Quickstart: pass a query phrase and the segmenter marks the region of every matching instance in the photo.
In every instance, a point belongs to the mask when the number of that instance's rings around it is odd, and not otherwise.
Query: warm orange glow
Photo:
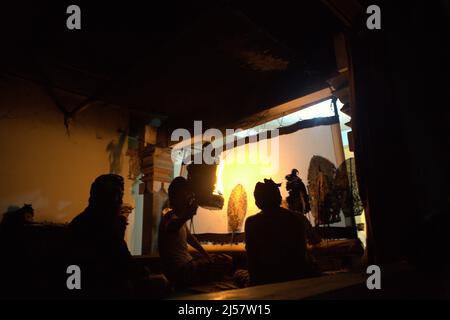
[[[216,172],[216,182],[214,192],[214,194],[223,194],[223,181],[222,177],[223,175],[224,161],[221,159]]]
[[[278,146],[274,144],[265,145],[264,141],[252,143],[222,152],[221,161],[217,167],[215,192],[222,192],[224,199],[224,205],[222,210],[213,212],[203,208],[199,208],[195,222],[195,232],[200,233],[226,233],[228,229],[228,222],[227,212],[229,198],[234,187],[239,183],[243,186],[247,195],[247,209],[246,218],[261,211],[256,207],[253,193],[256,183],[266,178],[271,178],[278,183],[283,183],[280,189],[281,194],[284,199],[288,196],[285,185],[285,175],[289,173],[292,168],[297,168],[303,181],[307,184],[307,174],[310,159],[315,155],[320,155],[335,163],[335,158],[333,144],[333,138],[329,126],[320,126],[299,131],[293,134],[280,136]]]
[[[265,159],[261,159],[259,152],[255,152],[256,150],[248,145],[238,147],[223,155],[217,171],[217,177],[216,190],[221,192],[225,197],[225,203],[228,204],[228,197],[231,193],[232,189],[238,184],[242,184],[247,193],[248,203],[247,214],[253,214],[259,211],[259,210],[254,203],[253,192],[255,186],[258,181],[263,181],[264,178],[270,178],[273,167],[272,163]]]

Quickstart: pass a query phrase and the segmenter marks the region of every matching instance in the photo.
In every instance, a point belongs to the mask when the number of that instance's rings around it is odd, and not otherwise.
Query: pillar
[[[167,191],[168,186],[173,177],[173,164],[171,158],[170,148],[157,146],[152,144],[148,144],[140,151],[142,177],[141,178],[140,192],[144,197],[143,203],[142,248],[142,254],[155,254],[157,250],[158,228],[163,208],[166,203],[168,198]]]

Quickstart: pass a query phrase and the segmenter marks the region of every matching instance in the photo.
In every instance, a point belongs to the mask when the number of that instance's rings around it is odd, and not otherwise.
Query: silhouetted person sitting
[[[132,295],[131,284],[133,277],[132,271],[131,256],[123,236],[127,221],[120,216],[124,186],[123,177],[112,174],[106,174],[98,177],[91,186],[89,202],[89,206],[69,223],[69,254],[70,262],[81,267],[81,289],[77,292],[81,297],[98,298],[115,298],[128,297]]]
[[[29,244],[25,231],[26,226],[33,222],[34,211],[31,205],[25,203],[24,207],[4,213],[0,225],[0,297],[11,298],[29,298],[35,295],[32,277],[30,275],[30,262],[29,255],[31,250]]]
[[[22,208],[4,213],[3,217],[0,223],[0,233],[9,233],[17,231],[17,229],[21,228],[27,224],[33,223],[34,215],[34,210],[30,204],[25,204]]]
[[[307,257],[306,244],[306,225],[304,217],[290,210],[280,207],[282,198],[279,189],[279,185],[270,180],[264,179],[264,183],[258,182],[255,187],[254,194],[256,204],[262,211],[256,215],[248,217],[245,224],[246,249],[247,251],[249,272],[250,276],[250,284],[255,285],[292,280],[311,275],[313,271]]]
[[[161,220],[159,230],[159,251],[165,273],[174,286],[179,287],[204,283],[210,281],[223,278],[225,274],[231,268],[231,257],[224,255],[209,255],[203,248],[194,235],[192,235],[186,225],[186,222],[192,218],[196,213],[198,206],[187,180],[182,177],[177,177],[171,183],[168,191],[170,206],[171,210],[164,215]],[[197,250],[201,257],[194,258],[188,251],[188,244]]]

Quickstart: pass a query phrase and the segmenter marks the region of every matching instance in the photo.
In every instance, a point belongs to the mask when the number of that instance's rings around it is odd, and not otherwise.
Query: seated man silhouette
[[[255,285],[278,282],[293,280],[307,276],[312,275],[314,271],[307,257],[306,245],[307,237],[307,226],[304,217],[290,210],[280,207],[282,198],[279,189],[280,184],[277,184],[271,180],[264,179],[264,183],[258,182],[255,187],[254,194],[256,206],[262,210],[258,214],[251,216],[246,220],[245,227],[246,248],[248,260],[248,265],[250,277],[250,285]]]
[[[2,261],[0,265],[0,298],[28,298],[32,297],[36,290],[35,279],[30,271],[30,256],[33,252],[31,248],[31,239],[27,231],[27,227],[33,223],[34,210],[30,204],[25,204],[22,208],[14,207],[10,207],[8,212],[4,213],[0,223],[0,260]]]
[[[31,204],[24,204],[23,208],[17,208],[19,209],[9,211],[3,214],[3,217],[0,223],[0,233],[15,233],[26,225],[28,224],[32,224],[34,219],[34,210]]]
[[[231,257],[224,255],[211,255],[206,252],[196,238],[190,232],[186,224],[196,213],[198,206],[191,188],[187,180],[182,177],[177,177],[171,183],[168,190],[170,209],[161,219],[158,238],[159,252],[162,262],[165,274],[175,287],[180,287],[205,283],[210,281],[222,279],[229,270],[231,266]],[[194,257],[189,253],[188,244],[198,251],[200,257]]]
[[[69,250],[68,264],[74,264],[79,266],[81,270],[81,289],[74,293],[75,297],[82,298],[130,298],[144,292],[147,298],[159,298],[159,292],[163,293],[165,289],[164,279],[156,279],[148,274],[146,270],[137,266],[133,261],[124,238],[127,222],[126,214],[130,209],[122,206],[122,202],[124,187],[124,182],[121,176],[112,174],[98,176],[91,187],[88,207],[69,224]]]
[[[114,297],[125,297],[131,294],[130,271],[131,255],[122,236],[123,221],[120,217],[124,186],[123,177],[113,174],[105,174],[96,178],[91,187],[88,207],[80,214],[73,219],[69,225],[69,262],[80,266],[82,277],[80,294],[85,297],[93,298]]]

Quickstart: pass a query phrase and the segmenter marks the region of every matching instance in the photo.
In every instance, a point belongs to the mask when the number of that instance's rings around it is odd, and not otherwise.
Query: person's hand
[[[120,210],[120,214],[125,216],[128,217],[132,212],[134,208],[134,207],[129,204],[125,203],[121,206]]]
[[[233,259],[232,257],[226,254],[221,253],[216,256],[217,260],[218,260],[222,263],[227,264],[231,264]]]
[[[221,273],[226,273],[230,271],[232,266],[232,259],[230,256],[223,254],[213,254],[211,258],[212,261],[210,267],[216,273],[223,274]]]
[[[232,257],[228,255],[224,254],[215,254],[211,257],[211,261],[215,263],[217,265],[224,266],[228,266],[232,264]]]

